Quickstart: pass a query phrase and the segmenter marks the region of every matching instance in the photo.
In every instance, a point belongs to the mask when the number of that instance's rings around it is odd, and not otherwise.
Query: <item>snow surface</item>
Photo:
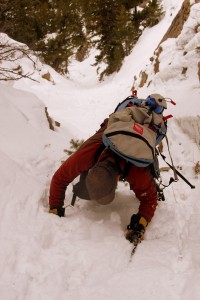
[[[168,113],[173,112],[174,118],[169,121],[168,136],[174,163],[188,179],[197,187],[193,190],[181,179],[167,188],[165,193],[166,201],[159,204],[154,217],[147,229],[144,240],[139,246],[130,263],[130,254],[132,246],[124,237],[124,232],[132,214],[138,211],[138,201],[125,183],[119,184],[115,201],[107,206],[101,206],[89,201],[78,200],[74,208],[67,207],[65,219],[48,213],[48,193],[51,177],[66,156],[63,150],[69,148],[69,142],[71,138],[85,139],[95,132],[102,120],[110,114],[118,103],[130,94],[133,79],[146,65],[148,70],[149,59],[184,1],[170,0],[162,0],[166,12],[165,16],[159,24],[150,29],[146,29],[130,56],[126,58],[121,71],[99,83],[95,68],[90,65],[94,62],[95,51],[83,62],[72,62],[68,79],[62,77],[49,67],[38,63],[38,69],[33,76],[39,83],[25,79],[16,82],[0,83],[0,135],[1,139],[0,150],[0,172],[1,176],[0,217],[0,299],[11,300],[84,300],[88,299],[99,300],[123,299],[158,300],[200,300],[199,286],[200,278],[200,228],[199,175],[194,174],[194,166],[200,159],[199,134],[197,122],[200,114],[199,87],[195,66],[183,81],[179,74],[179,68],[173,68],[173,80],[157,76],[153,85],[138,90],[139,96],[144,97],[155,91],[172,98],[178,104],[173,107],[169,105]],[[175,66],[182,64],[175,44],[183,45],[183,41],[188,41],[189,33],[184,29],[184,38],[166,42],[161,64],[165,65],[169,57],[167,53],[173,47]],[[45,105],[52,119],[61,122],[61,127],[56,127],[56,131],[51,131],[45,115]],[[44,68],[52,74],[52,83],[41,78]],[[70,185],[66,193],[66,206],[70,203],[72,194]],[[167,171],[163,176],[163,181],[167,183],[170,175]],[[196,41],[184,43],[191,50]],[[164,154],[169,157],[166,145],[164,143]],[[188,64],[194,61],[192,57],[188,57]],[[30,65],[24,60],[25,67],[29,69]],[[192,128],[191,120],[195,120]],[[199,10],[199,4],[194,8]],[[188,102],[188,91],[190,95]]]

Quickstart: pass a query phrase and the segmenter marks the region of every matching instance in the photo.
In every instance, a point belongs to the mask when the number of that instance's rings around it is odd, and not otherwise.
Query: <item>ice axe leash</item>
[[[167,136],[165,136],[167,144],[168,150],[170,157],[171,160],[171,164],[166,161],[166,157],[159,151],[159,155],[160,154],[162,158],[169,167],[173,170],[174,174],[174,178],[170,178],[169,186],[172,182],[177,182],[178,180],[178,176],[188,184],[191,188],[192,189],[193,189],[196,187],[188,181],[175,167],[173,163],[172,157],[169,149],[169,144]]]
[[[77,194],[75,189],[73,185],[73,193],[71,201],[71,203],[65,207],[73,207],[73,209],[78,195]]]
[[[178,176],[188,184],[191,188],[192,189],[193,189],[196,187],[188,181],[175,167],[170,164],[165,160],[166,158],[162,153],[161,156],[168,166],[174,171],[175,171]],[[170,184],[174,181],[178,181],[176,180],[175,180],[172,178],[171,177]]]
[[[75,192],[73,192],[73,194],[70,206],[73,206],[74,207],[76,200],[77,196]]]

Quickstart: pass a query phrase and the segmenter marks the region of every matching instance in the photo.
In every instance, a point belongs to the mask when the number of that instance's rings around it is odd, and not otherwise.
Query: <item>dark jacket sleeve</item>
[[[92,136],[81,145],[79,149],[66,160],[55,173],[51,181],[50,188],[50,193],[49,202],[50,208],[57,208],[63,206],[65,197],[65,192],[68,185],[79,175],[83,172],[88,170],[95,164],[97,157],[98,152],[102,149],[103,151],[104,146],[102,140],[102,135],[107,125],[107,119],[101,124],[101,128]]]

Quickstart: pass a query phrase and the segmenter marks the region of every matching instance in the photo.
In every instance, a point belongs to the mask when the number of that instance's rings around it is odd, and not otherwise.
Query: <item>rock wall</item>
[[[169,38],[177,38],[181,32],[183,28],[183,26],[189,15],[190,11],[190,0],[185,0],[182,5],[181,9],[180,10],[174,19],[171,25],[162,39],[160,43],[161,43],[168,39]]]

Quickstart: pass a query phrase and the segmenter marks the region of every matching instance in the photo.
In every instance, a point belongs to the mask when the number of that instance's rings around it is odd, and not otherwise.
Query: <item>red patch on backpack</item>
[[[133,130],[134,130],[141,135],[143,134],[143,127],[137,123],[134,123]]]

